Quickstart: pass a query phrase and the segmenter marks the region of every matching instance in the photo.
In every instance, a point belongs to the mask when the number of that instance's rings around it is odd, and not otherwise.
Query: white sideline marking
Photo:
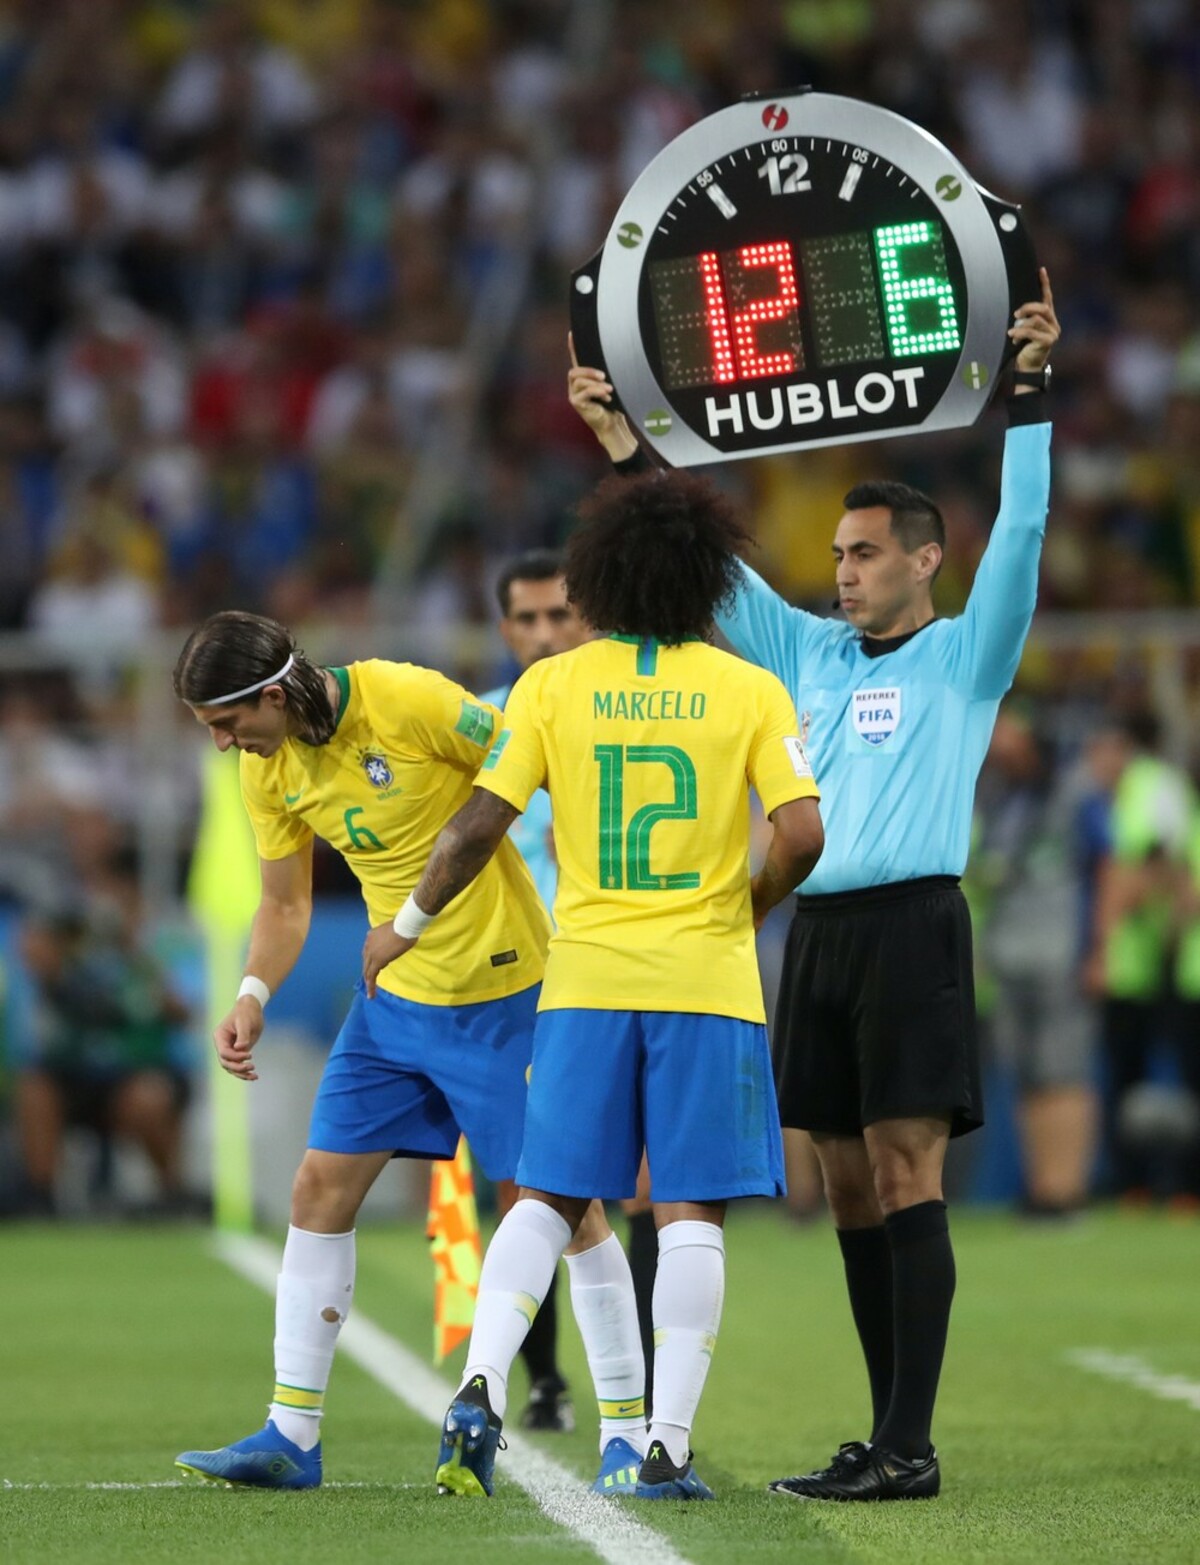
[[[508,1449],[497,1458],[506,1478],[524,1488],[547,1517],[592,1549],[608,1565],[691,1565],[663,1536],[632,1517],[621,1502],[594,1495],[579,1477],[515,1433],[505,1435]],[[455,1389],[388,1333],[357,1312],[348,1319],[339,1335],[338,1348],[419,1416],[439,1427]],[[234,1271],[274,1296],[281,1254],[273,1245],[257,1237],[223,1236],[216,1240],[216,1252]]]
[[[221,1484],[210,1484],[195,1480],[173,1480],[138,1482],[100,1481],[56,1482],[20,1482],[0,1479],[0,1492],[22,1491],[133,1491],[171,1489],[188,1489],[196,1491],[202,1488],[220,1488]],[[335,1482],[323,1483],[325,1489],[399,1490],[416,1489],[424,1486],[412,1483],[386,1483],[359,1481]]]
[[[102,1490],[133,1491],[167,1489],[179,1489],[188,1487],[184,1480],[140,1482],[95,1481],[91,1482],[17,1482],[6,1479],[0,1481],[0,1492],[23,1491],[93,1491]]]
[[[1064,1356],[1066,1361],[1078,1367],[1135,1387],[1163,1400],[1183,1402],[1200,1413],[1200,1383],[1180,1375],[1161,1374],[1139,1356],[1118,1354],[1103,1348],[1069,1350]]]

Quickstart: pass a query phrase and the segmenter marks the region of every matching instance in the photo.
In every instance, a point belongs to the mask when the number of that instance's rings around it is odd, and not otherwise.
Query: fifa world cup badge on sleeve
[[[797,736],[784,737],[783,742],[795,773],[800,778],[813,778],[813,773],[811,764],[808,759],[802,739]]]
[[[495,768],[511,736],[511,730],[505,729],[499,736],[483,763],[482,770],[489,771]]]
[[[461,705],[459,718],[456,724],[456,731],[463,735],[470,741],[482,747],[486,746],[491,739],[494,726],[494,719],[490,711],[484,707],[468,700],[464,700]]]

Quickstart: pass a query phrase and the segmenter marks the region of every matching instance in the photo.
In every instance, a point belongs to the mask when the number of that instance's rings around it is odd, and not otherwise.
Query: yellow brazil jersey
[[[279,859],[297,851],[317,834],[340,852],[361,884],[372,926],[389,921],[416,885],[441,828],[471,794],[474,777],[494,737],[499,713],[438,673],[412,665],[371,660],[332,670],[342,690],[338,722],[330,741],[315,747],[290,738],[273,757],[240,755],[242,791],[262,859]],[[507,840],[475,882],[445,909],[410,953],[381,972],[379,987],[409,1000],[438,1005],[473,1004],[518,992],[541,980],[550,925],[531,878],[516,848]]]
[[[801,747],[794,705],[776,677],[698,640],[674,646],[614,635],[534,664],[516,684],[505,707],[504,729],[482,768],[477,783],[522,810],[539,785],[549,786],[560,881],[541,1007],[696,1012],[764,1021],[749,889],[750,785],[757,790],[767,813],[793,799],[819,796]]]

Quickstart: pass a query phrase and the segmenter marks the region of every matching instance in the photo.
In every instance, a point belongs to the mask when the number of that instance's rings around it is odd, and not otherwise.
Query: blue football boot
[[[497,1451],[502,1447],[501,1422],[491,1410],[484,1378],[477,1376],[454,1400],[444,1418],[436,1471],[438,1493],[480,1498],[492,1496],[494,1485],[494,1467]]]
[[[297,1490],[316,1488],[322,1482],[322,1458],[320,1441],[312,1450],[304,1451],[280,1433],[273,1421],[268,1420],[263,1429],[239,1442],[212,1451],[186,1451],[176,1458],[175,1465],[184,1472],[204,1481],[228,1485]]]
[[[642,1457],[627,1441],[619,1437],[614,1437],[607,1442],[602,1453],[599,1472],[592,1486],[592,1492],[606,1496],[631,1496],[636,1493]]]
[[[683,1465],[676,1466],[660,1443],[654,1442],[642,1463],[634,1498],[648,1500],[713,1500],[714,1494],[695,1473],[690,1450]]]

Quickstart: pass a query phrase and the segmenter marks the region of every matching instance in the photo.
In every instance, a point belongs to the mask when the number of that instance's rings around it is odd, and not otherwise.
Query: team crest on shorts
[[[373,753],[369,753],[362,756],[361,763],[369,781],[375,788],[381,790],[388,787],[393,782],[393,773],[384,757]]]
[[[876,747],[887,741],[898,730],[901,714],[901,692],[898,687],[864,689],[853,692],[853,718],[855,730],[866,743]]]

